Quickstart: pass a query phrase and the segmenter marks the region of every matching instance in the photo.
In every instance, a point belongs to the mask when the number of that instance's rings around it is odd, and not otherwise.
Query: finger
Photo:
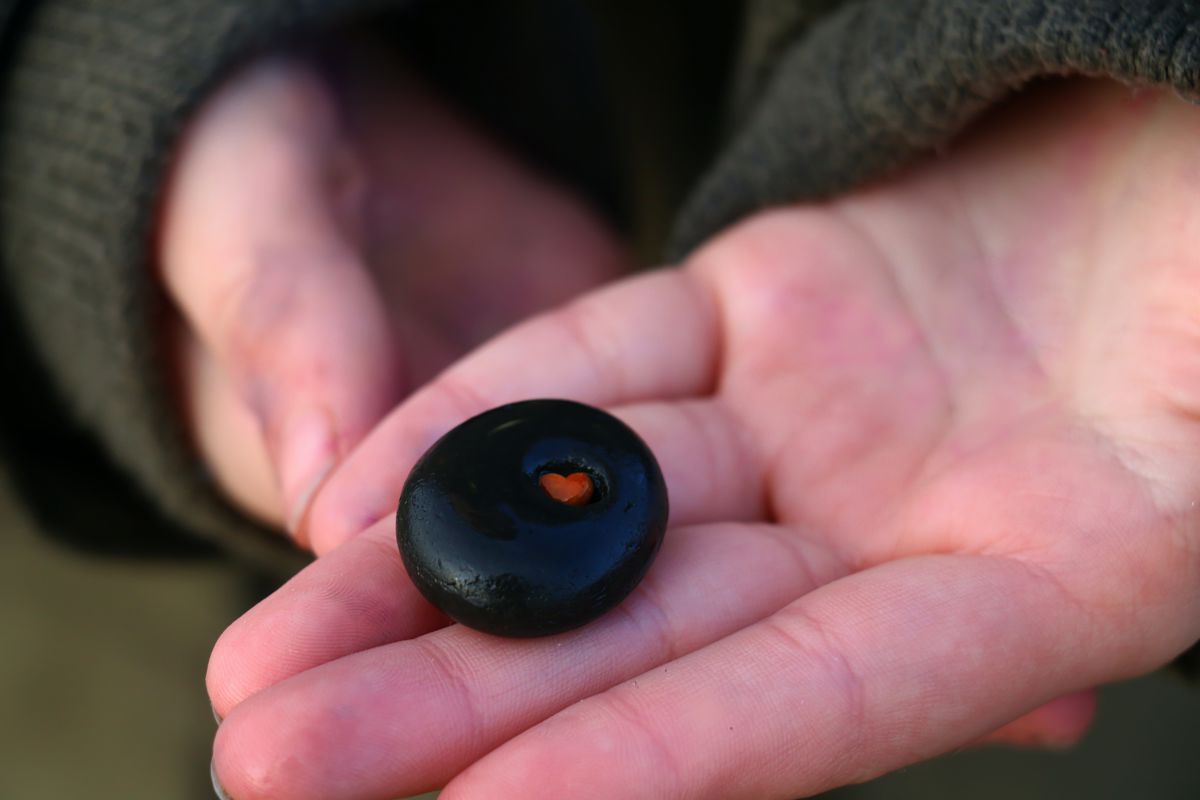
[[[213,708],[222,718],[245,699],[289,677],[341,657],[387,643],[412,638],[446,624],[446,619],[429,605],[414,588],[400,560],[395,537],[393,516],[389,515],[295,575],[286,584],[230,625],[215,644],[208,666],[207,684]],[[641,419],[653,433],[650,440],[666,443],[683,434],[694,435],[698,421],[710,437],[716,423],[698,411],[665,416],[657,406],[635,407],[622,415],[628,420]],[[715,503],[736,511],[736,503],[722,498],[728,491],[716,486],[710,491],[709,467],[680,459],[680,469],[694,468],[695,473],[678,477],[672,488],[682,497],[716,498]],[[684,501],[681,514],[673,511],[675,517],[693,516]]]
[[[196,338],[193,331],[185,328],[179,331],[177,351],[181,384],[188,389],[180,394],[183,418],[190,421],[194,445],[213,476],[228,496],[245,511],[269,525],[282,525],[280,492],[258,421],[238,394],[229,377],[209,349]]]
[[[523,729],[572,702],[714,640],[768,614],[817,583],[842,573],[825,552],[794,542],[770,526],[714,525],[673,530],[645,581],[618,610],[577,631],[539,640],[507,640],[452,626],[413,641],[394,644],[343,658],[287,680],[237,706],[221,726],[215,746],[215,763],[223,785],[240,800],[279,795],[297,800],[338,796],[381,798],[407,795],[441,785],[464,766]]]
[[[464,420],[493,407],[518,400],[545,397],[572,399],[601,407],[696,396],[713,391],[720,343],[711,302],[687,271],[669,269],[633,278],[589,295],[554,312],[533,319],[479,349],[406,401],[386,418],[316,497],[308,521],[308,535],[319,551],[329,550],[395,508],[403,480],[413,464],[438,437]]]
[[[411,583],[399,557],[393,523],[389,517],[296,574],[286,584],[230,625],[218,640],[210,657],[206,681],[214,711],[222,718],[246,698],[289,677],[350,654],[391,642],[413,638],[447,624],[446,618],[426,601]]]
[[[754,626],[570,708],[495,750],[448,786],[444,798],[661,797],[789,798],[863,780],[964,744],[1056,696],[1106,679],[1095,629],[1054,583],[1014,560],[972,556],[928,556],[884,565],[825,586]]]
[[[1059,697],[988,734],[979,740],[978,744],[999,744],[1022,747],[1057,749],[1068,748],[1078,743],[1090,728],[1096,712],[1097,699],[1095,690],[1088,690]]]
[[[763,466],[737,419],[715,398],[663,403],[644,403],[612,409],[614,415],[622,419],[647,443],[663,471],[671,507],[671,524],[677,526],[713,521],[749,521],[765,519]],[[341,467],[314,502],[308,531],[317,552],[328,552],[378,520],[393,515],[406,477],[429,435],[422,426],[414,431],[415,444],[405,444],[399,439],[410,432],[391,429],[396,436],[390,449],[374,448],[375,441],[388,433],[376,433]]]
[[[359,261],[351,223],[363,183],[341,142],[336,108],[319,80],[293,64],[275,61],[262,64],[232,84],[203,110],[184,140],[165,198],[160,244],[161,271],[167,289],[258,422],[280,484],[286,514],[294,524],[316,482],[398,398],[401,380],[386,314],[370,276]]]
[[[762,521],[766,519],[764,463],[739,421],[717,397],[664,403],[643,403],[612,409],[612,413],[631,427],[647,444],[662,469],[668,489],[671,526],[681,526],[717,521]]]
[[[394,503],[386,514],[357,537],[332,550],[228,628],[214,647],[209,667],[210,700],[222,716],[246,698],[290,676],[345,655],[386,643],[414,637],[445,623],[414,590],[399,561],[394,532]],[[672,404],[650,403],[619,409],[616,413],[644,437],[663,465],[672,501],[672,524],[676,527],[704,519],[752,519],[761,517],[761,485],[731,418],[713,401],[685,401]]]

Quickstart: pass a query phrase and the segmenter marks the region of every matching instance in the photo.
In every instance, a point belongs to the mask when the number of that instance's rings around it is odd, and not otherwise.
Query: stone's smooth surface
[[[468,420],[440,438],[416,464],[405,485],[397,513],[397,538],[404,565],[421,593],[454,620],[491,634],[520,637],[549,635],[584,625],[622,601],[643,577],[662,544],[668,516],[667,491],[660,468],[644,442],[620,420],[596,408],[564,400],[532,400],[502,406]],[[552,498],[540,484],[543,474],[567,474],[585,472],[593,482],[593,495],[585,505],[571,505]]]

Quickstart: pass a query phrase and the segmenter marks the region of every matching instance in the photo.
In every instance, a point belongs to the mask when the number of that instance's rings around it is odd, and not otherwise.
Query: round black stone
[[[575,628],[593,620],[623,600],[645,574],[662,543],[668,515],[668,498],[661,470],[646,444],[622,422],[597,408],[564,400],[532,400],[502,406],[471,418],[440,438],[413,468],[404,487],[397,512],[397,538],[404,565],[421,594],[451,618],[470,627],[498,635],[520,637],[548,635]],[[553,499],[538,482],[547,473],[585,472],[593,482],[594,494],[587,504],[574,506]]]

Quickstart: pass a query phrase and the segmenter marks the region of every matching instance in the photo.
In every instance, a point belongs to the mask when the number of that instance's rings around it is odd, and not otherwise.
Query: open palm
[[[792,797],[867,778],[967,743],[1059,696],[1160,666],[1200,636],[1200,316],[1199,113],[1172,98],[1096,84],[1062,84],[1021,98],[946,155],[888,183],[829,204],[767,212],[720,236],[683,266],[623,282],[516,328],[453,367],[390,415],[325,485],[308,520],[326,541],[345,541],[228,630],[214,653],[208,681],[216,709],[229,715],[217,736],[215,767],[233,797],[390,797],[446,785],[445,798]],[[434,438],[467,416],[500,403],[535,396],[569,397],[611,408],[644,436],[661,459],[671,492],[673,529],[646,581],[617,611],[581,630],[543,640],[509,642],[450,625],[420,599],[403,573],[387,518],[409,467]]]

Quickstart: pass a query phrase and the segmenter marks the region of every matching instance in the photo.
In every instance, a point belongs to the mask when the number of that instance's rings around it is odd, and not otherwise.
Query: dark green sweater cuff
[[[1188,99],[1200,94],[1200,10],[1188,0],[1078,0],[1008,0],[1004,2],[969,0],[849,0],[819,22],[803,26],[801,35],[788,46],[761,48],[770,68],[743,65],[755,97],[738,105],[746,110],[727,148],[693,194],[675,229],[674,252],[681,254],[739,218],[766,206],[830,196],[888,172],[946,143],[980,112],[1036,77],[1059,75],[1102,75],[1135,84],[1171,86]],[[829,5],[821,0],[805,0],[794,5]],[[756,38],[775,42],[769,31],[759,31]],[[783,14],[780,24],[794,24],[794,19]],[[759,5],[780,5],[776,0],[764,0]]]
[[[162,337],[164,307],[151,279],[149,234],[171,147],[189,113],[229,66],[266,43],[374,5],[360,0],[257,0],[250,2],[127,0],[44,0],[21,7],[5,33],[7,66],[0,95],[0,241],[5,293],[35,354],[75,416],[173,519],[233,552],[261,563],[298,563],[279,535],[262,530],[224,504],[188,447],[170,398]]]

